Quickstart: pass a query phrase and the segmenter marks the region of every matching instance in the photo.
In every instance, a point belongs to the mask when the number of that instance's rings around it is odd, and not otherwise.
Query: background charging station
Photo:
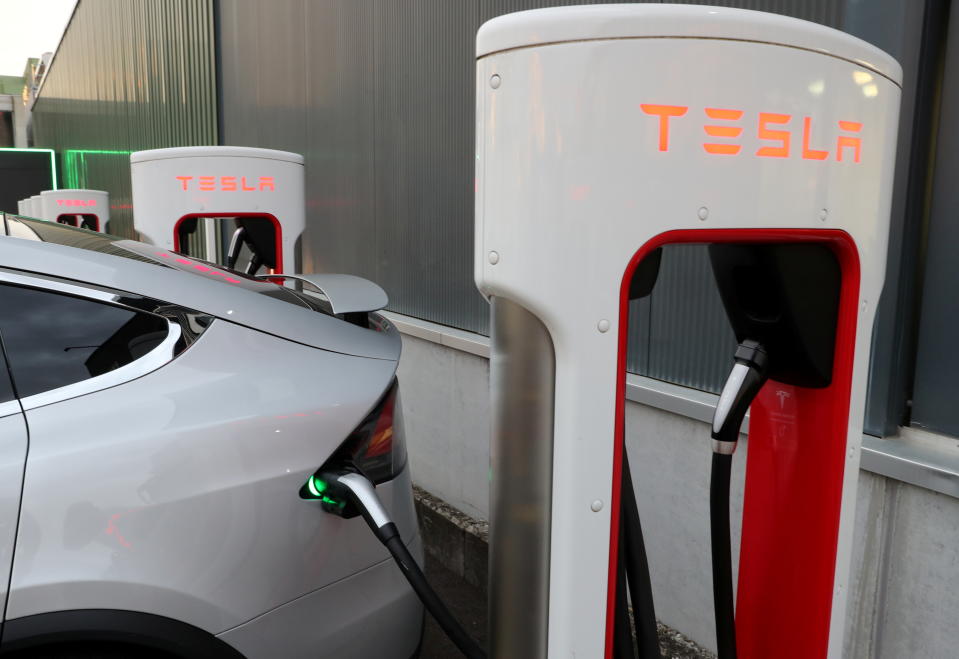
[[[817,244],[830,249],[841,271],[831,385],[816,389],[768,381],[751,409],[735,628],[742,658],[840,657],[871,333],[884,275],[900,93],[901,67],[885,53],[853,37],[812,23],[750,11],[698,6],[623,5],[539,10],[500,17],[482,26],[477,38],[477,122],[475,279],[492,306],[491,380],[493,403],[490,562],[490,656],[507,657],[611,657],[624,412],[627,307],[633,273],[656,248],[670,244]]]
[[[27,207],[29,211],[28,216],[31,217],[42,219],[42,197],[38,194],[30,197],[27,201]]]
[[[42,207],[40,213],[40,218],[72,226],[105,233],[109,219],[109,194],[105,191],[82,189],[60,189],[44,191],[40,195]]]
[[[142,239],[157,246],[222,264],[230,239],[236,228],[244,226],[250,236],[260,244],[267,245],[264,264],[272,273],[296,273],[296,247],[305,227],[304,176],[304,160],[301,155],[283,151],[244,147],[213,146],[169,148],[135,152],[130,155],[135,227]]]

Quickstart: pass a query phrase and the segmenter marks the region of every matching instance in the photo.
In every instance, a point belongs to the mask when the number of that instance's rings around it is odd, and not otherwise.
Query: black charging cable
[[[333,472],[324,472],[316,476],[326,484],[325,495],[331,499],[346,502],[359,512],[375,535],[389,551],[405,577],[424,605],[456,647],[469,659],[486,659],[486,654],[466,632],[433,590],[422,571],[402,541],[398,530],[376,494],[373,484],[361,474],[352,472],[339,473]]]
[[[621,514],[619,533],[617,570],[614,619],[614,638],[613,653],[614,659],[634,659],[635,654],[632,623],[628,606],[627,591],[627,562],[625,554],[625,520]]]
[[[633,610],[633,616],[638,648],[639,659],[661,659],[661,655],[649,568],[639,513],[627,454],[624,446],[623,455],[621,498],[621,515],[623,522],[621,530],[624,540],[621,550],[626,566],[627,581]]]
[[[735,659],[737,655],[735,627],[730,528],[730,483],[732,459],[746,412],[765,382],[768,365],[768,357],[762,345],[755,341],[747,339],[740,343],[735,354],[735,362],[722,391],[713,420],[712,433],[712,447],[713,451],[710,487],[710,516],[714,606],[716,623],[718,659]]]
[[[614,646],[616,659],[630,659],[636,655],[632,632],[635,625],[639,659],[661,659],[648,564],[628,460],[624,451],[617,580],[617,593]],[[486,654],[466,632],[437,595],[402,541],[398,530],[376,494],[373,484],[361,474],[347,470],[343,471],[323,471],[311,479],[323,483],[323,500],[331,512],[342,514],[345,506],[351,508],[362,516],[374,534],[390,552],[401,571],[424,605],[456,647],[469,659],[486,659]],[[627,591],[633,603],[633,620],[629,617]]]

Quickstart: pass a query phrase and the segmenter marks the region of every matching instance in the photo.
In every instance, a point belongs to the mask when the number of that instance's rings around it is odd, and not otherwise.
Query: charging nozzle
[[[385,544],[400,533],[376,494],[373,484],[365,477],[358,473],[346,471],[342,472],[324,471],[313,476],[305,485],[311,494],[316,492],[326,511],[346,517],[351,517],[358,513],[362,516],[379,540]],[[357,511],[352,515],[348,514],[352,511]]]
[[[730,455],[735,451],[742,423],[748,408],[766,380],[768,357],[762,345],[755,341],[747,339],[740,343],[734,356],[735,362],[722,391],[713,419],[712,432],[712,447],[715,454]]]
[[[310,478],[300,491],[301,498],[320,500],[325,511],[345,518],[361,515],[375,535],[391,554],[403,574],[424,605],[457,648],[469,659],[486,659],[485,653],[465,631],[442,602],[427,581],[422,571],[402,541],[398,530],[376,493],[373,483],[363,475],[345,466],[333,469],[325,468]]]
[[[736,659],[737,655],[734,610],[734,592],[732,582],[732,563],[730,533],[729,499],[732,459],[746,412],[767,379],[768,355],[760,342],[746,339],[740,343],[734,355],[735,362],[722,391],[715,413],[712,430],[712,444],[713,452],[710,485],[710,516],[714,603],[716,622],[718,659]]]

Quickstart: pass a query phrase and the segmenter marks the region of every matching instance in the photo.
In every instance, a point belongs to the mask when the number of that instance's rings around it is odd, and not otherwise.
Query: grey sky
[[[28,57],[38,57],[44,52],[55,50],[77,0],[0,0],[0,75],[22,75]]]

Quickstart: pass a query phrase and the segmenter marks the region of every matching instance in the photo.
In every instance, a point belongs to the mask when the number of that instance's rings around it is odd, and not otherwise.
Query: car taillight
[[[348,460],[354,467],[376,485],[392,479],[405,467],[407,456],[403,432],[402,415],[399,397],[398,381],[394,380],[390,388],[375,408],[352,433],[337,452],[337,457]]]
[[[395,378],[393,383],[374,408],[316,473],[329,469],[338,470],[344,469],[358,471],[376,485],[390,480],[400,473],[406,464],[407,456],[404,437],[398,382]],[[314,475],[302,488],[300,494],[304,498],[325,500],[324,496],[325,484]]]

